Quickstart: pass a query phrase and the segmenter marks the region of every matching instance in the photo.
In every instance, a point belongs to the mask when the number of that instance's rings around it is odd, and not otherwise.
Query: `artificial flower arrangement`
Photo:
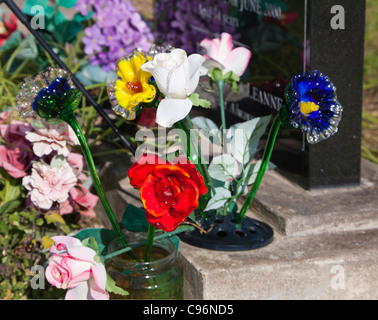
[[[205,222],[220,216],[232,218],[231,223],[240,227],[266,170],[278,131],[281,126],[298,129],[306,133],[309,143],[316,143],[335,134],[341,117],[342,107],[337,100],[334,86],[328,77],[318,71],[300,74],[293,77],[285,92],[285,103],[271,124],[262,160],[253,161],[259,142],[270,122],[270,117],[257,118],[227,127],[224,110],[223,88],[227,83],[237,92],[238,83],[251,58],[251,52],[245,48],[233,48],[232,37],[224,32],[220,38],[203,40],[200,45],[206,51],[206,55],[194,54],[188,56],[184,50],[170,47],[161,48],[153,46],[149,52],[137,50],[117,61],[116,71],[118,78],[108,85],[109,98],[115,113],[131,121],[146,108],[156,108],[156,123],[163,127],[175,127],[186,152],[171,155],[142,152],[128,171],[131,186],[140,190],[140,198],[144,211],[129,205],[124,212],[130,217],[130,213],[147,223],[147,230],[142,227],[137,231],[147,231],[147,239],[131,246],[128,238],[123,232],[106,198],[89,149],[74,114],[82,94],[73,86],[68,72],[53,68],[25,80],[17,98],[18,109],[23,117],[38,115],[46,120],[59,119],[69,124],[76,135],[91,173],[96,190],[113,227],[113,237],[119,241],[120,249],[110,254],[105,249],[109,245],[96,230],[84,230],[73,237],[63,236],[52,237],[53,243],[50,249],[51,257],[47,271],[47,280],[57,288],[68,289],[66,299],[108,299],[110,292],[127,295],[107,273],[105,266],[107,259],[125,253],[135,260],[133,249],[144,244],[144,263],[150,262],[154,240],[190,230],[201,230],[201,235],[211,232]],[[196,91],[201,76],[208,76],[212,84],[216,84],[219,92],[221,119],[222,123],[220,129],[212,120],[201,117],[191,120],[188,115],[193,105],[209,108],[209,102],[200,98]],[[222,155],[212,157],[210,164],[201,161],[203,156],[198,138],[198,130],[206,135],[214,137],[213,142],[219,144],[222,149]],[[242,195],[246,195],[242,208],[238,210],[238,201]],[[191,214],[190,228],[183,226]],[[157,235],[156,228],[164,231]],[[199,215],[193,214],[198,209]]]

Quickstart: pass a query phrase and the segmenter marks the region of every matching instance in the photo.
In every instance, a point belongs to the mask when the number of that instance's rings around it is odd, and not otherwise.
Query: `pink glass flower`
[[[67,157],[70,152],[70,146],[80,144],[75,134],[70,126],[66,122],[52,123],[48,122],[43,119],[33,122],[32,125],[34,129],[34,132],[26,132],[26,139],[33,143],[33,151],[37,156],[41,157],[45,155],[48,155],[55,151],[58,154]]]
[[[76,185],[77,181],[77,177],[72,168],[66,161],[58,167],[51,166],[43,161],[33,163],[31,175],[23,177],[22,185],[29,191],[30,199],[33,204],[41,209],[48,210],[53,206],[54,202],[61,203],[65,202],[68,198],[70,189]]]
[[[65,298],[67,300],[105,300],[109,299],[109,294],[105,291],[107,277],[106,270],[103,264],[95,260],[96,252],[91,248],[83,246],[80,240],[67,236],[57,236],[52,238],[54,245],[49,249],[52,256],[46,269],[46,278],[49,283],[61,289],[68,289]]]
[[[227,33],[222,33],[220,38],[216,38],[212,40],[208,39],[203,39],[199,45],[206,50],[206,54],[203,56],[208,59],[204,62],[203,67],[208,71],[212,68],[219,68],[225,74],[230,71],[234,72],[236,75],[241,76],[245,71],[247,67],[251,57],[251,51],[243,47],[238,47],[233,49],[232,36]]]

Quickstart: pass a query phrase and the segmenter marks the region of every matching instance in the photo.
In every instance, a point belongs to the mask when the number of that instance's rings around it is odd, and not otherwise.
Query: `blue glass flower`
[[[21,116],[25,118],[34,117],[38,114],[40,116],[47,119],[54,118],[59,118],[59,115],[65,105],[70,107],[71,110],[75,109],[79,104],[81,97],[81,92],[75,88],[69,73],[62,69],[50,67],[42,72],[30,77],[25,78],[20,88],[19,93],[16,98],[16,104]]]
[[[315,70],[310,73],[304,73],[294,76],[285,91],[286,104],[280,109],[280,118],[284,126],[299,129],[306,134],[307,141],[312,144],[317,143],[335,134],[338,130],[338,125],[341,119],[343,108],[337,100],[336,92],[336,88],[328,77],[319,71]]]

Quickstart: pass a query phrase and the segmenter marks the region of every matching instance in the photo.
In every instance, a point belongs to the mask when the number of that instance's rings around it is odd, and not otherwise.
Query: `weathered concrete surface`
[[[378,299],[378,167],[363,159],[361,185],[357,187],[308,191],[292,183],[274,171],[267,172],[256,195],[255,204],[247,216],[259,219],[271,225],[275,231],[274,241],[270,245],[256,250],[240,252],[218,252],[197,248],[181,242],[180,253],[180,261],[185,268],[185,299]]]
[[[313,236],[297,237],[288,237],[276,234],[274,241],[268,247],[246,252],[218,252],[197,248],[181,242],[180,247],[180,261],[185,268],[185,294],[184,298],[189,299],[290,299],[378,299],[378,272],[377,261],[378,229],[363,231],[318,234]]]
[[[322,189],[308,191],[291,182],[273,170],[266,173],[256,195],[252,208],[256,214],[275,226],[277,230],[283,234],[292,236],[311,235],[322,232],[341,231],[351,231],[378,228],[378,167],[369,161],[362,159],[361,174],[361,186]]]

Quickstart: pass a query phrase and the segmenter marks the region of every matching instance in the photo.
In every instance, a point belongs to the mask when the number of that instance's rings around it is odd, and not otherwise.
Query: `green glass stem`
[[[95,166],[90,150],[84,135],[78,122],[73,112],[68,106],[60,112],[58,117],[65,122],[70,125],[77,137],[80,143],[82,150],[90,171],[93,181],[95,188],[110,222],[114,230],[121,241],[123,246],[127,246],[128,244],[126,239],[117,220],[113,211],[107,199],[98,175]]]
[[[191,153],[192,151],[196,152],[196,150],[191,140],[190,133],[188,129],[185,125],[181,119],[180,121],[179,121],[175,123],[175,128],[179,130],[178,131],[180,138],[181,142],[184,146],[184,148],[186,144],[187,157],[190,162],[194,162],[195,165],[197,169],[204,178],[204,174],[200,163],[198,163],[198,154],[193,154],[197,157],[196,161],[192,161]],[[201,215],[204,219],[204,210],[205,206],[202,195],[201,197],[200,195],[199,202],[199,210],[201,214]],[[181,134],[182,130],[184,131],[186,136],[186,141],[183,135]]]
[[[184,148],[184,152],[186,152],[187,157],[189,161],[192,161],[191,156],[191,150],[190,135],[187,133],[189,133],[182,120],[180,120],[174,124],[175,127],[178,131],[179,136],[182,144]],[[186,135],[186,140],[184,137],[181,133],[184,131]]]
[[[257,175],[256,179],[249,192],[241,210],[235,220],[239,224],[240,224],[252,202],[260,184],[265,172],[269,162],[277,135],[282,123],[278,115],[277,115],[274,120],[271,126],[268,136],[265,149],[263,154],[261,166]]]
[[[152,247],[154,239],[154,235],[156,228],[155,226],[149,225],[147,238],[145,254],[144,262],[150,262],[152,250]]]
[[[226,119],[225,112],[224,99],[223,90],[224,86],[224,82],[223,80],[219,80],[215,82],[218,88],[219,94],[220,111],[221,119],[222,126],[221,124],[221,135],[223,141],[223,130],[226,130]],[[227,153],[227,146],[225,142],[223,146],[224,150],[224,153]]]

